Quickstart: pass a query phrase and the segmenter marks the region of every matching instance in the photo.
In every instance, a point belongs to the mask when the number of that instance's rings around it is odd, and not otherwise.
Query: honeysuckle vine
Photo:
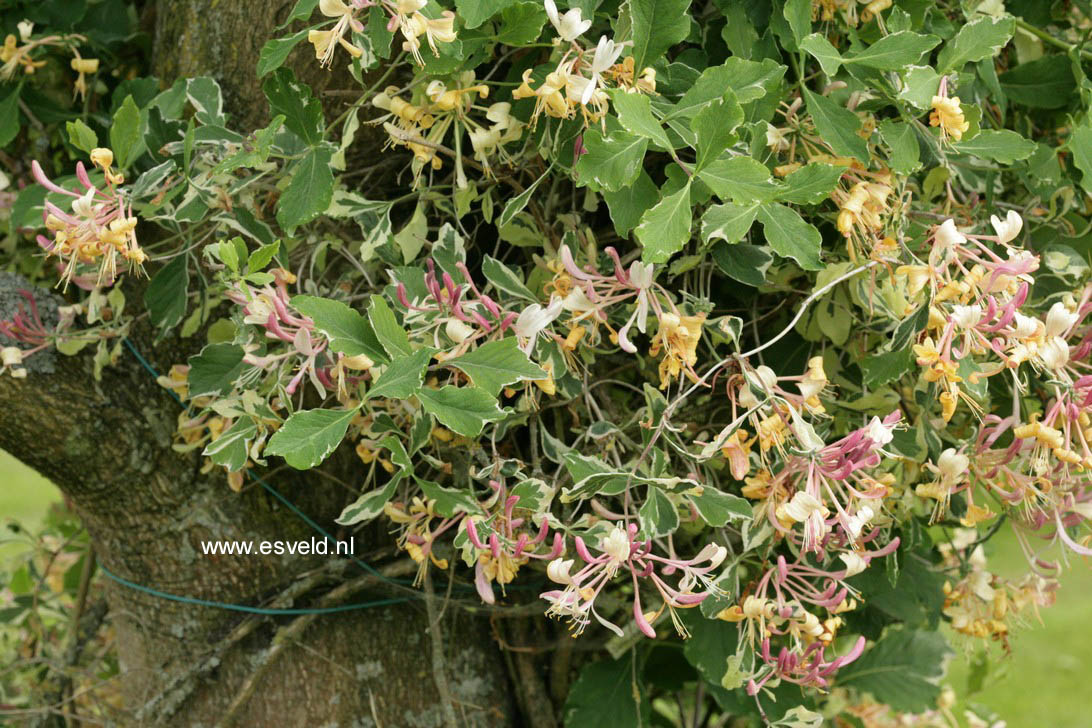
[[[1080,93],[1047,102],[1019,93],[1040,69],[1008,47],[1017,23],[998,2],[966,10],[947,4],[774,0],[769,16],[730,3],[322,0],[298,5],[291,19],[317,24],[268,43],[259,68],[273,120],[263,129],[232,129],[212,79],[186,79],[138,104],[119,104],[102,143],[93,129],[69,128],[74,176],[44,158],[29,163],[18,226],[39,242],[26,253],[72,301],[58,325],[45,325],[32,307],[0,323],[2,374],[27,378],[24,362],[44,350],[100,342],[99,367],[112,363],[108,346],[143,316],[162,332],[206,337],[204,349],[160,379],[183,399],[175,449],[200,452],[239,491],[253,468],[322,469],[327,458],[349,459],[360,476],[337,523],[350,530],[377,520],[418,567],[418,585],[440,570],[496,611],[534,599],[574,637],[606,648],[643,707],[675,721],[640,662],[658,644],[681,639],[705,715],[751,715],[772,725],[815,725],[814,718],[877,716],[911,725],[951,725],[951,694],[938,685],[949,648],[934,627],[945,619],[966,650],[1009,649],[1008,635],[1052,602],[1068,559],[1092,554],[1092,299],[1087,246],[1092,130]],[[320,69],[347,67],[361,93],[343,104],[316,97],[284,64],[293,45],[307,41]],[[986,546],[996,536],[1015,538],[1028,560],[1028,576],[1011,580],[990,572]],[[76,36],[19,37],[0,58],[28,73],[40,46],[76,43]],[[913,695],[875,679],[914,641]],[[144,311],[125,306],[122,281],[150,272]],[[98,69],[78,56],[77,93]],[[1084,70],[1059,52],[1052,69]],[[1069,39],[1088,22],[1073,8]]]

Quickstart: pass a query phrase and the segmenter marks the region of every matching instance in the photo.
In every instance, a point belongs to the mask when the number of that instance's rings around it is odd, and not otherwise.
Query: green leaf
[[[1087,194],[1092,194],[1092,124],[1086,119],[1084,123],[1075,127],[1065,145],[1073,156],[1073,162],[1082,174],[1081,184]]]
[[[887,384],[900,378],[910,369],[912,361],[912,351],[909,347],[901,350],[877,354],[864,359],[861,365],[864,375],[864,385],[873,388]]]
[[[881,70],[899,70],[920,61],[922,55],[936,47],[941,39],[933,35],[924,35],[909,31],[900,31],[885,36],[855,56],[842,60],[846,64],[858,64]]]
[[[231,391],[235,381],[244,369],[243,357],[245,353],[241,346],[229,343],[208,344],[199,354],[189,358],[188,388],[190,398],[206,395],[222,395]]]
[[[690,238],[692,215],[690,200],[691,185],[688,181],[681,189],[674,193],[663,197],[660,202],[646,212],[634,232],[643,247],[642,257],[644,261],[654,263],[663,263],[682,248]]]
[[[518,297],[533,303],[538,303],[538,299],[530,289],[524,283],[520,275],[500,261],[487,254],[483,257],[482,272],[486,279],[498,289],[512,296]]]
[[[550,169],[550,167],[520,194],[508,201],[495,224],[498,229],[508,225],[515,217],[520,212],[525,208],[528,202],[540,184],[549,174]]]
[[[938,94],[941,77],[931,66],[908,66],[903,75],[903,88],[897,93],[897,98],[905,101],[917,108],[922,110],[931,109],[932,98]]]
[[[0,103],[0,147],[6,146],[18,133],[20,129],[20,111],[18,103],[20,98],[21,86],[16,86]],[[72,134],[70,129],[69,134],[71,139]],[[74,140],[72,145],[76,145]]]
[[[476,387],[457,387],[449,385],[437,390],[431,389],[422,389],[417,396],[425,410],[434,415],[439,422],[452,431],[467,437],[478,437],[485,423],[503,418],[504,414],[498,407],[496,399],[486,391]]]
[[[263,270],[273,259],[279,250],[280,241],[275,241],[269,244],[263,245],[256,250],[249,254],[247,261],[247,270],[251,273]]]
[[[346,410],[318,409],[294,412],[270,439],[263,452],[269,455],[280,455],[292,467],[299,470],[306,470],[314,467],[327,458],[338,446],[344,438],[350,421],[356,416],[358,408]]]
[[[481,507],[469,492],[455,488],[446,488],[434,482],[421,478],[416,478],[417,483],[421,489],[426,499],[433,501],[436,512],[441,516],[450,518],[460,513],[481,513]]]
[[[644,538],[658,538],[674,532],[679,526],[679,517],[677,509],[668,496],[659,488],[649,487],[646,500],[639,510],[641,533]]]
[[[455,4],[458,17],[463,21],[465,27],[469,29],[475,28],[507,7],[513,4],[517,0],[456,0]]]
[[[701,108],[691,121],[691,127],[695,134],[696,140],[695,148],[696,156],[695,172],[699,171],[718,157],[736,140],[735,130],[744,120],[743,110],[732,92],[728,89],[723,99],[712,102]]]
[[[754,202],[764,202],[776,199],[782,186],[771,178],[770,172],[763,164],[749,157],[735,156],[716,160],[703,169],[698,175],[703,182],[708,185],[719,198],[743,204]]]
[[[96,133],[81,120],[77,119],[73,121],[66,122],[66,128],[69,138],[70,143],[76,148],[88,153],[99,146]],[[0,130],[4,127],[3,117],[5,113],[0,103]],[[0,131],[0,147],[7,143],[3,138],[3,133]]]
[[[878,701],[890,705],[894,710],[909,713],[918,713],[934,707],[940,692],[939,682],[944,674],[944,663],[951,651],[942,633],[938,631],[917,631],[894,627],[889,627],[881,638],[857,660],[842,668],[837,674],[837,684],[870,693]]]
[[[249,417],[241,417],[229,429],[207,444],[201,455],[209,458],[213,463],[223,466],[231,472],[236,472],[244,468],[249,456],[248,450],[249,444],[257,434],[256,424]]]
[[[279,30],[285,28],[294,21],[299,20],[305,20],[310,18],[315,8],[317,7],[319,0],[297,0],[291,12],[281,25],[276,29]]]
[[[395,358],[385,369],[365,395],[365,399],[385,398],[390,399],[405,399],[417,394],[422,386],[425,372],[434,352],[431,348],[423,348],[407,356]]]
[[[756,62],[733,56],[728,58],[723,65],[706,68],[687,90],[664,119],[691,117],[706,105],[716,100],[724,98],[726,90],[732,90],[738,102],[744,104],[754,101],[766,95],[769,89],[778,83],[784,75],[785,67],[770,59]]]
[[[303,295],[293,296],[290,303],[296,310],[312,319],[317,329],[330,339],[330,346],[334,351],[351,357],[365,355],[377,363],[385,363],[391,361],[384,351],[370,323],[359,313],[342,302],[325,298]]]
[[[311,148],[293,167],[291,182],[278,201],[276,216],[277,221],[284,229],[291,230],[314,219],[325,212],[330,205],[333,195],[334,179],[330,164],[332,156],[332,149],[328,144]]]
[[[837,155],[854,157],[868,165],[869,157],[867,143],[858,134],[862,123],[856,114],[826,97],[818,95],[805,88],[803,92],[808,110],[822,139],[828,143]]]
[[[634,184],[616,191],[601,190],[601,194],[606,202],[616,233],[624,239],[640,222],[641,216],[659,200],[659,191],[646,172],[641,170]]]
[[[377,339],[388,354],[392,357],[407,356],[413,352],[407,334],[397,321],[393,312],[382,297],[372,294],[368,314],[368,318]]]
[[[842,56],[822,33],[812,33],[800,41],[799,45],[800,49],[813,56],[819,63],[824,73],[832,77],[837,74],[843,62]]]
[[[178,324],[186,314],[189,278],[187,254],[177,256],[157,272],[150,282],[143,296],[152,324],[164,331]]]
[[[616,660],[605,660],[585,665],[569,691],[563,711],[565,728],[603,728],[607,726],[628,726],[649,725],[650,706],[647,697],[633,681],[633,666],[630,658],[624,657]]]
[[[501,18],[496,36],[497,42],[508,46],[521,46],[534,42],[540,35],[547,19],[542,3],[531,0],[522,0],[515,4],[505,8],[501,12]]]
[[[282,67],[277,69],[261,86],[269,102],[272,114],[283,114],[285,118],[285,126],[300,137],[306,143],[313,146],[321,142],[325,129],[325,122],[320,101],[312,95],[312,91],[308,85],[297,81],[291,69]]]
[[[622,131],[617,131],[605,138],[598,127],[593,126],[584,133],[583,140],[585,151],[574,166],[574,171],[579,184],[614,192],[630,185],[635,181],[642,170],[642,164],[648,144],[647,138]]]
[[[730,243],[735,243],[743,239],[751,227],[758,213],[760,203],[753,203],[745,205],[738,205],[731,203],[726,203],[719,205],[714,205],[708,208],[702,218],[701,229],[702,240],[706,242],[718,238]]]
[[[257,77],[260,79],[279,68],[283,65],[294,48],[307,37],[310,29],[304,29],[292,35],[282,38],[277,38],[267,41],[261,50],[257,67]]]
[[[798,44],[811,33],[812,17],[812,0],[785,0],[783,11],[783,15],[791,30],[793,38]]]
[[[762,223],[767,241],[772,249],[780,256],[793,258],[804,270],[819,270],[823,267],[820,258],[822,240],[819,231],[812,225],[805,222],[795,210],[780,204],[766,204],[759,209],[758,220]]]
[[[660,122],[652,115],[650,98],[645,94],[617,91],[612,96],[613,106],[621,124],[627,131],[646,138],[667,149],[673,148]]]
[[[719,241],[712,249],[712,257],[714,262],[721,271],[736,281],[755,287],[761,286],[765,281],[766,272],[773,260],[773,256],[769,254],[765,248],[746,244],[729,244]]]
[[[119,169],[126,169],[139,155],[143,147],[140,131],[140,111],[130,94],[125,99],[114,115],[112,124],[109,132],[111,148],[114,154],[114,159]]]
[[[357,498],[355,502],[344,508],[336,522],[342,525],[351,525],[372,520],[382,512],[384,507],[390,500],[400,482],[413,472],[413,465],[401,441],[395,435],[388,435],[379,444],[391,453],[390,461],[397,467],[388,483],[381,488],[366,492]]]
[[[845,167],[829,165],[822,163],[810,163],[788,175],[784,180],[785,188],[778,196],[778,200],[799,204],[818,204],[828,198],[840,179]]]
[[[953,145],[955,150],[960,153],[973,155],[985,159],[990,159],[1006,165],[1028,157],[1036,150],[1036,144],[1011,130],[984,130],[968,141],[957,142]]]
[[[1015,19],[1008,15],[997,17],[986,15],[979,15],[962,26],[957,34],[951,39],[947,41],[937,57],[937,70],[942,74],[961,69],[965,64],[996,56],[1012,37],[1015,27]]]
[[[519,346],[515,337],[508,337],[503,339],[486,343],[468,353],[458,357],[446,360],[444,364],[458,368],[469,376],[475,386],[492,395],[496,396],[504,386],[520,381],[547,379],[548,374],[532,362]]]
[[[921,168],[920,157],[920,148],[916,132],[910,123],[885,120],[880,123],[879,128],[881,136],[890,149],[890,167],[899,174],[908,175]]]
[[[1067,106],[1076,87],[1076,81],[1073,75],[1072,63],[1068,57],[1060,54],[1043,57],[1020,65],[1001,75],[998,80],[1005,97],[1011,102],[1020,104],[1032,108],[1057,109]]]
[[[689,495],[690,500],[703,520],[712,527],[724,527],[728,522],[741,521],[750,521],[752,517],[752,505],[747,499],[720,491],[713,487],[707,485],[702,487],[701,495]]]
[[[691,20],[689,12],[690,0],[630,0],[634,65],[635,71],[639,73],[657,59],[663,56],[670,47],[684,40],[689,33]]]

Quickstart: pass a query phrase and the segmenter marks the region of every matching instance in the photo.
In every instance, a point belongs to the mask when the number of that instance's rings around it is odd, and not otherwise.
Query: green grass
[[[1092,627],[1089,623],[1089,606],[1092,602],[1092,570],[1084,559],[1070,557],[1070,568],[1063,573],[1056,604],[1042,611],[1043,625],[1033,623],[1015,630],[1011,638],[1012,656],[998,659],[1000,651],[994,647],[994,660],[980,693],[966,695],[971,668],[962,653],[953,658],[946,681],[964,701],[986,705],[1007,721],[1008,728],[1087,728],[1091,723],[1086,702],[1087,656],[1092,653]],[[50,505],[59,499],[59,493],[52,484],[4,452],[0,452],[0,523],[13,519],[32,529],[40,525]],[[1007,528],[987,545],[990,569],[1004,576],[1016,578],[1027,572],[1026,564]],[[0,558],[7,558],[23,549],[18,543],[0,544]],[[963,638],[949,632],[949,637],[959,650]],[[7,540],[9,535],[5,528],[0,540]]]
[[[26,539],[13,535],[6,524],[14,520],[32,532],[40,526],[49,507],[60,499],[59,492],[52,483],[5,452],[0,449],[0,504],[0,558],[6,559],[25,550]]]
[[[1069,556],[1069,569],[1062,573],[1056,601],[1052,607],[1041,610],[1042,626],[1030,616],[1027,626],[1015,628],[1010,639],[1012,653],[1010,657],[998,657],[1000,650],[995,646],[982,692],[967,696],[968,678],[972,672],[966,659],[959,653],[950,664],[947,682],[967,702],[982,704],[996,712],[999,718],[1006,720],[1008,728],[1037,728],[1044,725],[1053,728],[1086,728],[1092,724],[1087,708],[1088,655],[1092,653],[1092,627],[1089,623],[1089,606],[1092,601],[1092,570],[1085,558]],[[1027,572],[1026,562],[1009,530],[1005,528],[988,546],[989,568],[1002,576],[1017,578]],[[949,631],[949,637],[958,650],[964,638]],[[1059,556],[1056,546],[1043,556],[1048,559]]]

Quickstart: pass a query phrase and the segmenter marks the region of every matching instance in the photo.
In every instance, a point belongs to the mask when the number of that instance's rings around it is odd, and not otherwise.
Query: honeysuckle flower
[[[583,20],[581,8],[572,8],[563,15],[559,15],[558,9],[554,0],[544,0],[544,8],[551,23],[562,40],[566,42],[571,42],[588,30],[592,24],[592,20]]]
[[[520,340],[521,344],[520,348],[527,354],[531,353],[537,339],[552,322],[556,320],[563,310],[563,300],[558,296],[553,296],[548,306],[544,307],[539,303],[530,304],[520,313],[513,326],[513,331]]]
[[[959,97],[947,97],[939,95],[933,97],[931,102],[932,110],[930,117],[930,126],[939,127],[941,132],[941,137],[945,139],[949,137],[957,141],[961,140],[963,135],[969,128],[969,124],[966,120],[962,111]]]
[[[845,563],[845,578],[851,577],[863,572],[867,567],[868,563],[858,553],[850,551],[839,554],[839,558]]]
[[[661,382],[659,387],[664,390],[684,371],[692,378],[696,379],[692,369],[697,361],[696,349],[701,337],[706,314],[702,313],[686,316],[665,312],[660,318],[660,325],[649,352],[653,357],[663,352],[663,358],[660,363],[659,372]]]
[[[97,73],[99,65],[99,60],[92,58],[81,58],[77,52],[75,56],[70,62],[70,66],[72,70],[77,72],[78,76],[74,86],[74,97],[82,99],[86,94],[87,90],[86,79],[86,75]]]
[[[1069,346],[1063,338],[1057,336],[1047,339],[1045,343],[1037,348],[1036,355],[1037,360],[1046,368],[1050,370],[1058,370],[1068,363],[1070,356]]]
[[[419,65],[424,65],[420,52],[420,36],[424,35],[434,55],[439,56],[438,43],[452,43],[457,37],[454,27],[455,13],[449,10],[443,10],[439,18],[428,18],[419,11],[428,3],[417,0],[401,0],[398,4],[399,11],[392,20],[396,21],[404,37],[403,50],[410,53]]]
[[[1007,244],[1016,239],[1022,229],[1023,221],[1020,215],[1014,210],[1009,210],[1004,221],[993,214],[990,218],[991,224],[997,234],[998,242],[1003,245]]]
[[[962,233],[958,231],[953,220],[949,218],[942,223],[935,231],[934,235],[935,245],[943,260],[951,254],[952,248],[967,243],[967,237]]]
[[[794,496],[791,501],[783,506],[779,514],[798,523],[802,523],[824,519],[829,515],[829,510],[818,499],[804,491],[799,491]]]
[[[117,276],[118,257],[127,261],[131,270],[139,270],[147,258],[137,241],[135,232],[137,221],[131,214],[131,205],[117,187],[125,178],[110,168],[113,157],[109,150],[97,149],[92,152],[92,161],[103,170],[107,185],[102,191],[92,183],[82,162],[77,162],[76,177],[83,190],[77,191],[62,188],[48,179],[37,161],[32,162],[32,174],[37,182],[51,192],[71,197],[71,212],[67,212],[47,200],[43,212],[45,227],[54,234],[51,240],[39,234],[37,243],[50,255],[62,259],[62,284],[67,284],[82,277],[79,268],[97,264],[97,275],[93,280],[93,286],[111,285]]]
[[[1079,320],[1078,314],[1070,309],[1065,303],[1058,301],[1053,304],[1047,314],[1045,321],[1044,336],[1048,338],[1057,337],[1064,337],[1072,326]]]
[[[24,356],[24,352],[19,348],[14,346],[0,347],[0,373],[9,372],[13,378],[26,378],[27,372],[23,366]]]
[[[783,152],[789,150],[791,145],[788,136],[787,130],[775,127],[767,122],[766,141],[767,146],[775,153]]]
[[[954,324],[959,328],[966,329],[974,328],[981,321],[983,313],[982,309],[980,305],[975,304],[973,305],[957,305],[952,308],[951,319]]]
[[[602,83],[602,74],[614,65],[625,50],[625,43],[616,43],[604,35],[600,37],[588,68],[590,75],[587,79],[580,97],[580,102],[586,106],[591,103],[594,93]]]

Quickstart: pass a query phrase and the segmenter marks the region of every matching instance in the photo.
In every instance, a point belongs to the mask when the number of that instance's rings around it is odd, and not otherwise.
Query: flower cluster
[[[360,58],[365,50],[351,40],[351,33],[363,33],[366,27],[359,16],[372,7],[380,7],[391,16],[386,27],[389,32],[400,30],[404,39],[403,49],[411,54],[419,65],[424,63],[420,53],[422,35],[435,55],[439,54],[437,43],[450,43],[457,39],[454,29],[454,12],[444,10],[438,18],[429,18],[420,11],[427,5],[427,0],[351,0],[347,3],[342,0],[319,0],[318,7],[323,16],[335,19],[334,26],[328,30],[311,29],[308,34],[308,41],[314,46],[316,58],[322,66],[330,66],[338,45],[355,58]]]
[[[127,262],[129,269],[139,269],[148,258],[136,239],[137,218],[133,216],[131,203],[119,186],[125,182],[123,173],[112,168],[113,154],[110,149],[98,148],[92,151],[90,157],[93,164],[102,174],[106,187],[102,189],[92,181],[82,161],[76,164],[76,178],[83,191],[63,188],[48,179],[37,161],[31,162],[34,179],[50,192],[72,198],[70,209],[66,212],[47,198],[43,215],[46,228],[52,232],[52,240],[39,234],[38,241],[43,250],[61,260],[61,277],[65,284],[72,282],[84,289],[112,285],[117,278],[119,258]]]

